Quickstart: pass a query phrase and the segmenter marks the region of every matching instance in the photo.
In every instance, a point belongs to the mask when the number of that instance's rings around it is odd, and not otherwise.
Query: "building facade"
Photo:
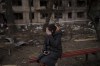
[[[59,19],[59,22],[83,22],[83,23],[87,21],[87,4],[86,0],[62,0],[60,4],[58,5],[60,6],[59,9],[59,14],[56,13],[57,9],[56,5],[57,5],[56,3],[53,7],[54,11],[52,12],[51,21],[54,21],[55,19]],[[29,25],[31,22],[30,23],[29,11],[30,13],[29,4],[29,0],[13,0],[12,5],[13,5],[13,9],[15,18],[15,21],[16,25]],[[45,11],[47,4],[47,0],[32,0],[31,4],[31,8],[32,12],[31,13],[32,19],[32,24],[41,24],[45,23],[45,21],[47,16],[46,9]]]

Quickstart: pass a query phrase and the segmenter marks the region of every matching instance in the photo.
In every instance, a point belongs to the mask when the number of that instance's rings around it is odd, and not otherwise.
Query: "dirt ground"
[[[30,63],[28,62],[30,57],[34,56],[36,57],[41,53],[42,47],[43,45],[38,44],[40,45],[38,45],[30,44],[26,44],[21,46],[15,47],[11,47],[11,51],[9,53],[9,50],[7,49],[0,48],[0,56],[1,54],[0,58],[2,58],[2,60],[0,60],[0,62],[1,66],[4,65],[10,65],[25,66],[40,66],[36,63]],[[62,40],[63,52],[66,52],[71,50],[75,50],[89,48],[100,47],[100,43],[98,41],[94,40],[85,40],[86,38],[84,37],[83,39],[81,35],[78,39],[77,37],[77,41],[75,38],[69,41],[64,40],[64,37]],[[93,57],[95,56],[89,55],[89,59],[91,60],[95,60],[94,61],[84,62],[85,58],[85,57],[84,55],[75,57],[68,58],[64,58],[60,60],[60,59],[58,60],[57,65],[58,66],[100,66],[100,61],[99,61],[100,59],[100,53],[98,53],[99,57],[98,59],[99,59],[97,62],[96,59]],[[34,35],[34,37],[31,37],[31,35],[30,35],[31,39],[35,38],[35,40],[41,40],[40,43],[43,44],[43,37],[42,39],[43,35],[40,39],[40,37],[36,37],[40,35]],[[22,36],[23,40],[27,41],[26,38],[29,39],[25,34],[21,34],[26,36],[23,37]],[[19,35],[15,35],[19,38],[21,35],[17,36]],[[20,40],[22,40],[21,38]],[[10,53],[10,55],[8,54]]]
[[[32,45],[22,45],[22,46],[14,48],[12,48],[11,53],[11,55],[8,55],[8,51],[7,50],[3,50],[6,51],[6,56],[4,56],[2,61],[1,64],[4,65],[10,65],[25,66],[38,66],[38,64],[34,63],[28,63],[29,57],[34,56],[36,56],[37,57],[41,51],[42,47],[42,45],[39,45],[35,47]],[[100,43],[96,41],[72,41],[68,42],[64,42],[62,43],[63,47],[63,52],[69,51],[72,50],[82,49],[87,48],[100,47]],[[86,63],[85,61],[84,63],[85,58],[84,56],[78,56],[76,57],[66,58],[59,60],[57,65],[60,66],[67,66],[65,65],[70,66],[82,66],[84,64],[84,66],[86,65],[87,66],[98,66],[95,64],[99,64],[99,66],[100,66],[100,61],[95,61],[90,61]],[[91,54],[90,56],[90,60],[93,59],[95,60]],[[100,55],[100,53],[98,53],[99,55]],[[100,56],[99,58],[99,60],[100,60]]]

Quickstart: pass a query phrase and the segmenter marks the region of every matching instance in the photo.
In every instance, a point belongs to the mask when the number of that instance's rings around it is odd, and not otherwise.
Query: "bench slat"
[[[91,48],[89,49],[85,49],[72,51],[69,51],[62,54],[62,58],[75,56],[80,55],[92,53],[96,53],[96,52],[100,51],[100,48]]]
[[[62,58],[72,57],[75,56],[88,54],[93,53],[100,52],[100,48],[91,48],[87,49],[84,49],[71,51],[65,52],[62,54]],[[36,62],[38,62],[36,60],[38,59],[35,57],[32,58],[31,57],[29,62],[31,63]]]

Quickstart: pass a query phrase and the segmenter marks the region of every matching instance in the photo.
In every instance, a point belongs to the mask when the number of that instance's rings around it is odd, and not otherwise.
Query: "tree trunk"
[[[11,4],[12,0],[6,0],[6,13],[5,13],[8,25],[10,32],[11,33],[15,32],[16,30],[15,31],[16,27],[14,21],[14,16],[12,6],[12,2]]]
[[[29,13],[30,25],[30,30],[32,26],[32,13],[31,4],[32,0],[29,0]]]
[[[46,6],[47,15],[49,16],[47,16],[45,24],[43,26],[43,30],[44,32],[47,25],[48,25],[53,11],[53,6],[54,0],[48,0],[47,7]]]
[[[47,4],[46,10],[48,15],[46,19],[46,23],[48,24],[50,20],[53,10],[53,6],[54,0],[49,0]]]
[[[54,3],[55,3],[59,4],[60,0],[48,0],[47,6],[46,9],[48,15],[46,19],[46,21],[43,27],[43,31],[45,31],[45,27],[49,24],[50,19],[53,12],[54,11],[53,8]],[[59,6],[56,7],[58,7],[57,11],[58,9],[57,13],[59,13]]]

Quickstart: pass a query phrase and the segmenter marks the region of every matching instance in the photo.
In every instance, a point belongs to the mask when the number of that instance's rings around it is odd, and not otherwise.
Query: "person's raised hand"
[[[51,35],[52,33],[47,27],[46,29],[46,33],[47,35]]]
[[[50,52],[48,51],[44,51],[43,54],[46,55],[50,54]]]
[[[61,29],[60,26],[61,25],[55,24],[56,28],[57,28],[56,31],[59,31]]]

